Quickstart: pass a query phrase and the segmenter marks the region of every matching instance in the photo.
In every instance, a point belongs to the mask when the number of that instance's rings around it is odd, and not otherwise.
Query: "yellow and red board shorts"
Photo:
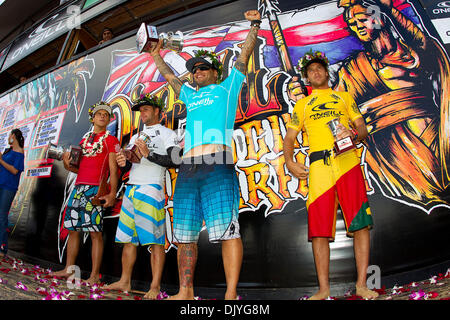
[[[356,150],[350,150],[337,156],[331,155],[327,164],[322,160],[315,161],[310,165],[309,174],[309,193],[307,202],[308,220],[308,239],[310,242],[313,237],[325,237],[333,241],[335,237],[336,219],[337,208],[339,203],[343,214],[346,229],[349,236],[351,236],[353,232],[366,227],[371,227],[373,223],[366,192],[365,184]]]

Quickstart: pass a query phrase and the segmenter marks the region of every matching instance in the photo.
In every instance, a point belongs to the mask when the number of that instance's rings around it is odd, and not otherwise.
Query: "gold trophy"
[[[335,118],[328,122],[327,123],[327,124],[331,131],[335,139],[334,146],[334,151],[336,155],[338,155],[344,152],[352,149],[356,147],[351,138],[347,137],[342,139],[337,140],[337,135],[339,131],[338,125],[340,122],[339,123],[339,118]]]
[[[162,48],[167,49],[173,50],[177,52],[181,52],[183,48],[184,42],[183,37],[183,33],[180,31],[175,32],[175,33],[171,32],[165,33],[160,33],[159,38],[163,40],[163,43]]]
[[[183,37],[183,33],[180,31],[174,32],[162,33],[158,36],[157,30],[155,26],[150,26],[143,22],[137,32],[136,39],[136,43],[139,54],[140,54],[149,43],[158,43],[159,39],[163,40],[162,48],[167,49],[173,50],[179,52],[183,49],[184,42]]]
[[[123,151],[127,160],[133,163],[140,163],[142,155],[138,152],[138,147],[134,144],[129,144]],[[143,140],[147,145],[148,146],[151,139],[148,135],[142,132],[141,132],[137,138]]]
[[[48,159],[55,159],[61,161],[63,157],[63,154],[68,151],[70,154],[70,159],[71,157],[70,164],[72,166],[78,168],[81,160],[82,152],[81,147],[72,145],[67,149],[65,149],[50,142],[49,142],[46,148],[46,156],[44,156]]]

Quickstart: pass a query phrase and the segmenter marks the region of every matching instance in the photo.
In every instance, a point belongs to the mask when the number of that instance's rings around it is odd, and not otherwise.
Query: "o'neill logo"
[[[442,2],[436,5],[439,7],[444,8],[450,8],[450,1],[446,1]]]
[[[437,15],[444,14],[450,14],[450,1],[443,1],[437,4],[437,6],[439,8],[435,8],[432,10],[433,14]]]
[[[335,108],[331,107],[327,107],[327,104],[334,104],[338,103],[335,101],[331,101],[333,102],[327,102],[316,106],[312,108],[313,113],[314,112],[318,112],[328,110],[332,110]]]

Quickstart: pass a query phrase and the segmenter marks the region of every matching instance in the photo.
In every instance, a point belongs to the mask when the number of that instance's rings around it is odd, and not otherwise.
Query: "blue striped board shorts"
[[[204,223],[208,232],[209,241],[214,243],[225,240],[240,238],[238,217],[239,213],[239,203],[240,197],[238,180],[232,161],[224,161],[220,163],[212,163],[201,156],[184,159],[180,167],[175,187],[173,202],[173,234],[175,243],[190,243],[197,242]],[[223,157],[233,158],[231,153],[221,152],[215,154],[218,158]]]
[[[134,245],[150,245],[152,244],[165,245],[165,212],[164,207],[165,201],[163,189],[160,185],[154,184],[146,185],[127,185],[124,195],[119,217],[119,221],[116,232],[115,242],[120,243],[130,243]]]

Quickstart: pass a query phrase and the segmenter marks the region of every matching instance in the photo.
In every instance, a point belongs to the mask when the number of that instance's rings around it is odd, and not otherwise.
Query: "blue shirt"
[[[207,144],[222,144],[231,147],[235,119],[240,89],[245,78],[245,75],[233,67],[228,77],[221,84],[213,84],[200,88],[198,91],[184,84],[181,89],[180,98],[185,104],[187,109],[184,154],[196,146]]]
[[[7,189],[13,191],[17,191],[21,174],[24,169],[24,154],[11,150],[2,156],[3,161],[4,161],[10,165],[14,166],[19,172],[15,175],[14,175],[4,167],[4,166],[0,164],[0,188]]]

